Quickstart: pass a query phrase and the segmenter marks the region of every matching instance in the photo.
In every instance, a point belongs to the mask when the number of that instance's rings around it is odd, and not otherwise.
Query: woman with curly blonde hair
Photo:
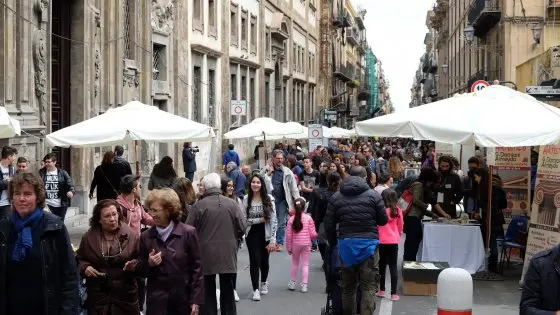
[[[389,159],[389,173],[392,178],[393,178],[393,182],[394,184],[398,184],[404,177],[404,168],[402,163],[398,157],[394,156]]]

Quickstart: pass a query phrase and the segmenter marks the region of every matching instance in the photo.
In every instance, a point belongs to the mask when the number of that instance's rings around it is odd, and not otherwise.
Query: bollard
[[[439,274],[437,284],[437,295],[438,315],[472,315],[473,293],[473,283],[472,278],[469,272],[460,268],[446,268]]]

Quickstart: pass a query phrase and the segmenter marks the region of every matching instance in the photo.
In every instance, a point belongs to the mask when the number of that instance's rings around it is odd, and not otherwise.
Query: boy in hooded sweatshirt
[[[239,168],[240,164],[240,159],[238,154],[234,149],[234,145],[229,143],[228,147],[228,151],[223,154],[223,161],[222,165],[225,170],[229,162],[235,162],[235,163]]]

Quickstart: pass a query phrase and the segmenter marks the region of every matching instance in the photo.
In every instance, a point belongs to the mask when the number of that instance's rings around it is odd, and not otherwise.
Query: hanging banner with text
[[[531,211],[530,206],[530,182],[531,184],[530,171],[531,167],[530,162],[530,147],[496,147],[494,155],[494,167],[495,173],[501,177],[504,191],[506,192],[507,200],[507,208],[503,210],[506,223],[504,227],[506,230],[513,217],[520,216],[529,216]]]
[[[544,250],[548,250],[560,243],[560,229],[558,228],[560,208],[560,145],[548,145],[546,146],[541,146],[539,156],[535,188],[529,229],[522,280],[524,276],[530,261],[535,254]]]

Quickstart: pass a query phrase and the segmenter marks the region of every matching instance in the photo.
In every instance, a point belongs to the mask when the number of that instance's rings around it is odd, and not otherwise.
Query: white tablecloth
[[[448,262],[451,267],[462,268],[473,274],[480,271],[484,271],[485,251],[481,231],[479,226],[468,226],[439,223],[425,223],[423,226],[423,240],[418,253],[417,261]]]

